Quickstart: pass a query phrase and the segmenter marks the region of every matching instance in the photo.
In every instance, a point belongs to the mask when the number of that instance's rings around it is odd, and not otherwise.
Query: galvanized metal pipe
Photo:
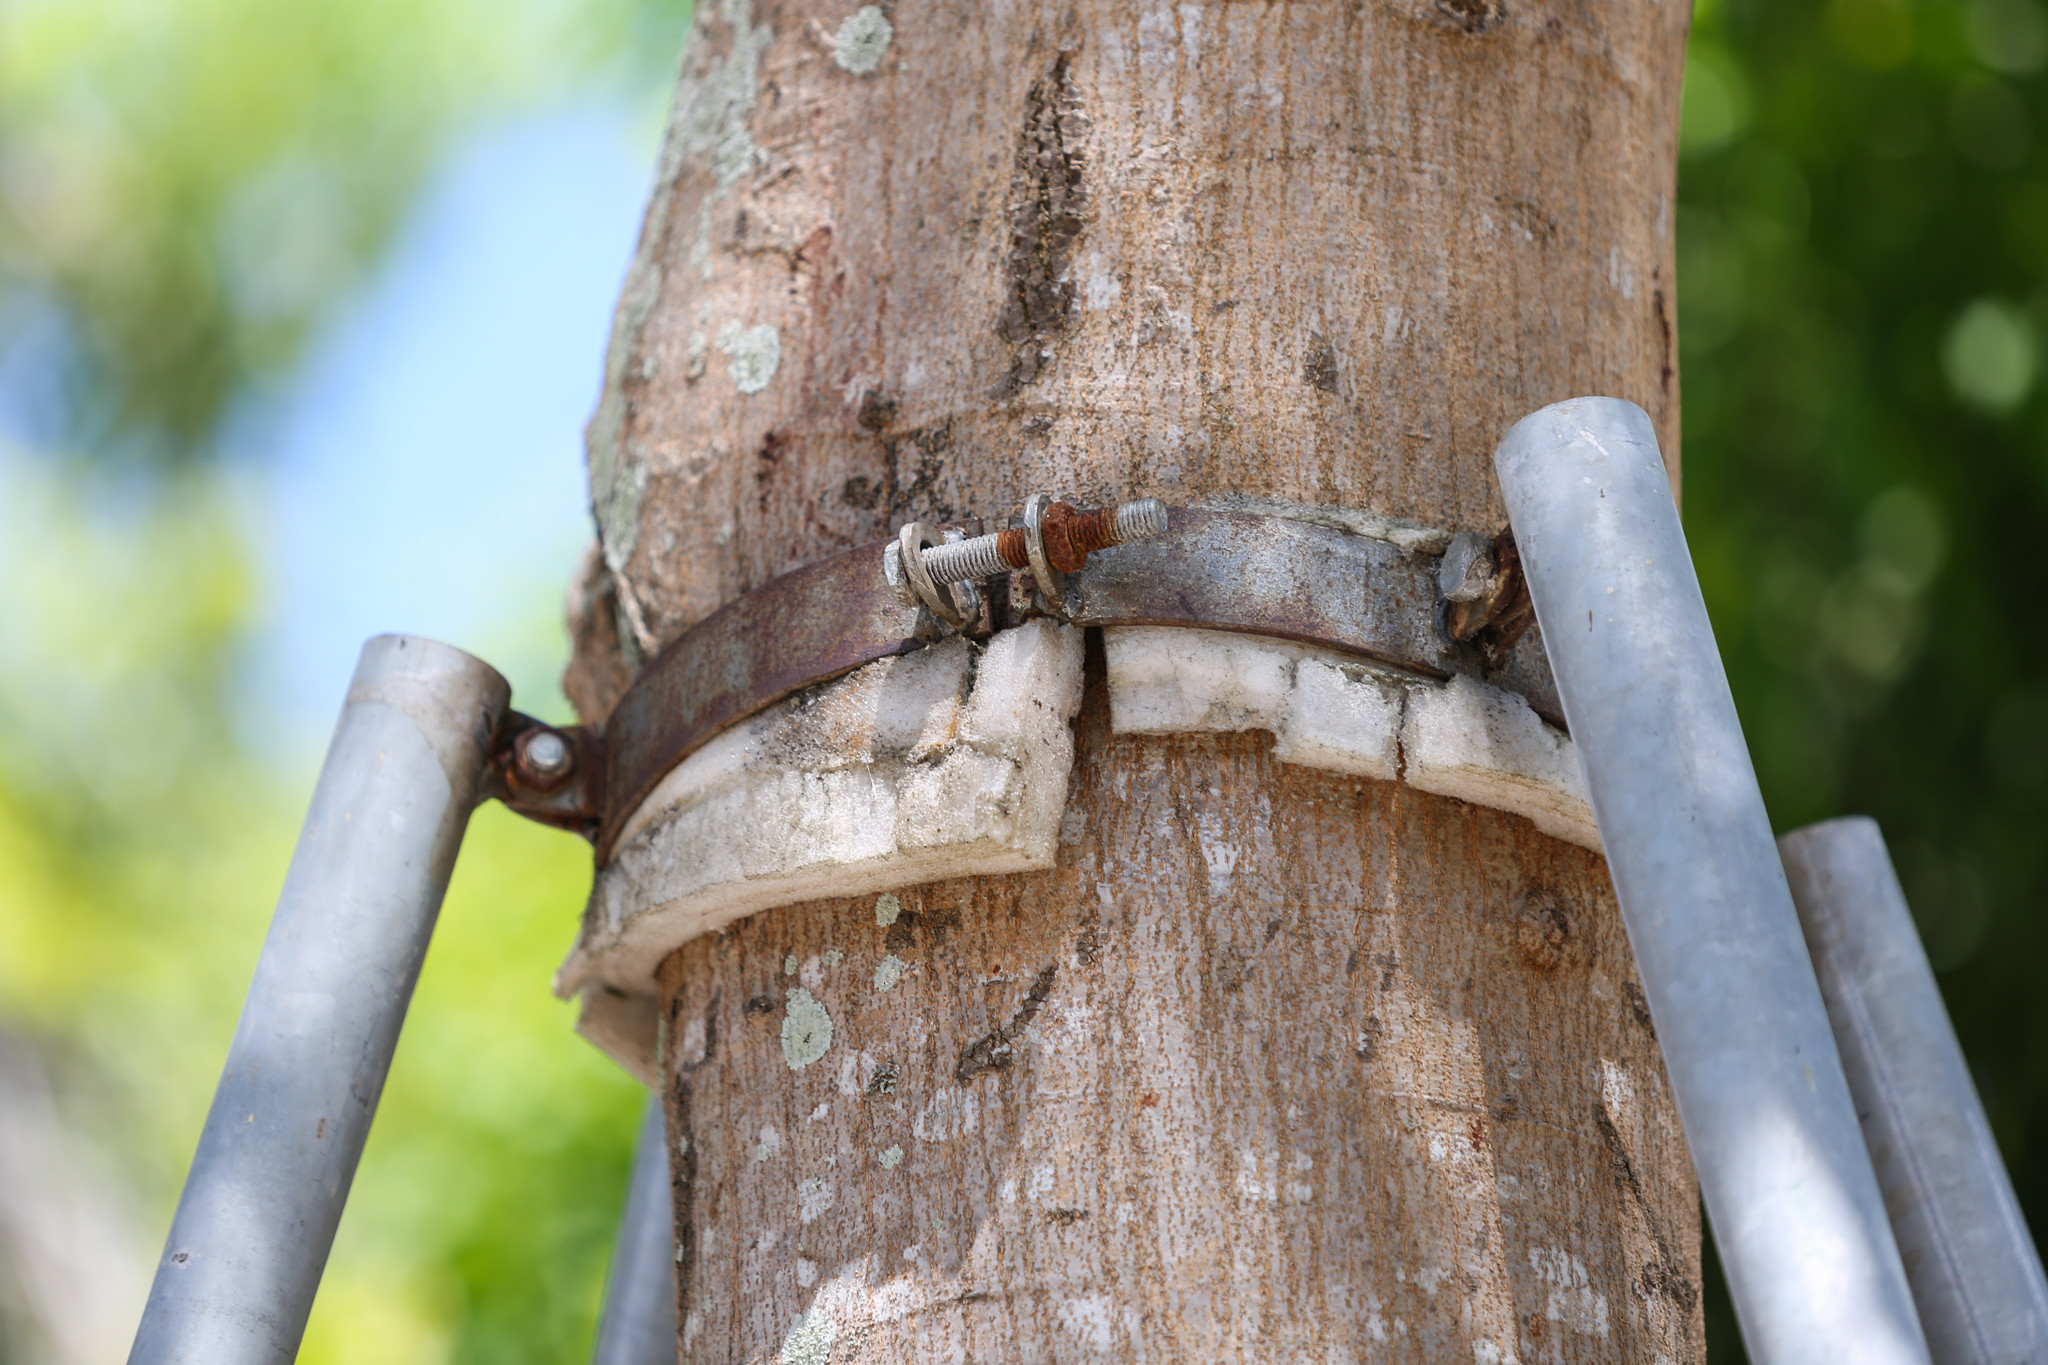
[[[2048,1360],[2048,1284],[1877,824],[1866,817],[1825,821],[1782,837],[1779,847],[1846,1073],[1933,1359],[1939,1365],[2037,1365]]]
[[[594,1365],[674,1365],[678,1355],[676,1277],[673,1204],[661,1103],[658,1096],[649,1099],[642,1123],[612,1259],[592,1361]]]
[[[491,733],[509,703],[509,686],[493,669],[461,651],[423,639],[385,635],[365,645],[321,772],[129,1359],[132,1365],[281,1365],[294,1360],[470,813],[479,799]]]
[[[1927,1350],[1800,929],[1648,416],[1631,403],[1586,397],[1549,406],[1517,423],[1496,451],[1496,466],[1564,712],[1585,772],[1594,811],[1750,1360],[1756,1365],[1927,1365]]]

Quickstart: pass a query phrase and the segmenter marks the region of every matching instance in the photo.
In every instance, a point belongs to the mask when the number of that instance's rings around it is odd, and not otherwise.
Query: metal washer
[[[1068,615],[1062,576],[1053,569],[1046,554],[1043,539],[1043,524],[1045,513],[1056,500],[1052,495],[1040,493],[1031,495],[1025,501],[1023,515],[1029,561],[1039,592],[1053,612],[1063,617]]]
[[[899,532],[898,549],[903,572],[920,600],[940,619],[956,629],[964,628],[970,618],[963,604],[958,601],[951,586],[937,584],[922,560],[923,549],[946,544],[943,535],[929,523],[916,521],[904,525]]]

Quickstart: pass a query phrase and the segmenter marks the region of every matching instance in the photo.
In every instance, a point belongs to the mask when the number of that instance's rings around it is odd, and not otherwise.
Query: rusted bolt
[[[1439,568],[1439,589],[1443,597],[1443,627],[1454,640],[1475,643],[1492,662],[1500,662],[1534,623],[1534,611],[1520,566],[1519,554],[1511,530],[1504,530],[1491,540],[1467,533],[1454,537]]]
[[[549,792],[558,788],[570,777],[575,765],[574,748],[560,732],[545,728],[534,728],[520,735],[514,744],[514,766],[521,785],[540,792]]]
[[[1449,602],[1474,602],[1486,596],[1497,570],[1491,537],[1472,532],[1463,532],[1453,537],[1442,559],[1439,572],[1439,586],[1442,597]]]
[[[1038,522],[1047,567],[1055,573],[1072,573],[1083,567],[1090,553],[1117,545],[1155,538],[1167,529],[1168,513],[1161,501],[1149,498],[1085,512],[1061,501],[1044,500]],[[1016,570],[1033,569],[1029,527],[1017,527],[922,551],[922,564],[935,582],[948,583],[979,580]]]

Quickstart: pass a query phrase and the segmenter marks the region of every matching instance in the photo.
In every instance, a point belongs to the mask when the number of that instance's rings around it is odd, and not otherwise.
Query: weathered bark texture
[[[775,911],[688,946],[663,968],[676,1066],[670,1093],[671,1132],[686,1140],[676,1185],[687,1360],[741,1361],[830,1337],[836,1361],[1698,1361],[1696,1198],[1605,870],[1598,858],[1499,812],[1272,762],[1264,737],[1111,740],[1098,688],[1087,709],[1062,866],[1050,874],[945,883],[902,893],[895,923],[878,926],[875,897]],[[830,1049],[794,1073],[781,1042],[790,988],[802,988],[831,1018]]]
[[[1537,405],[1588,392],[1641,402],[1676,467],[1677,419],[1669,232],[1685,0],[1357,0],[1357,4],[904,1],[877,13],[813,4],[706,0],[693,36],[643,243],[626,288],[589,448],[604,560],[581,590],[574,697],[600,717],[640,659],[734,596],[786,570],[919,517],[1009,514],[1030,491],[1185,501],[1232,492],[1354,507],[1459,530],[1503,522],[1489,455],[1505,426]],[[1602,864],[1513,817],[1402,788],[1276,765],[1266,736],[1110,739],[1099,668],[1091,680],[1059,869],[908,890],[886,928],[871,898],[777,909],[681,949],[666,964],[684,1352],[689,1360],[1701,1360],[1695,1190]]]

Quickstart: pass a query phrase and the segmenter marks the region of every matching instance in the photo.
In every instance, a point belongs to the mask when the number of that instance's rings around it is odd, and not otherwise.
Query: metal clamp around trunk
[[[1494,539],[1500,567],[1486,577],[1481,601],[1446,602],[1439,579],[1447,536],[1436,535],[1425,549],[1289,515],[1211,508],[1150,508],[1126,519],[1156,518],[1163,533],[1136,543],[1108,540],[1122,514],[1067,512],[1070,525],[1099,518],[1102,548],[1063,573],[1060,559],[1085,543],[1078,531],[1061,538],[1061,503],[1033,497],[1021,528],[941,545],[933,536],[978,532],[979,523],[906,526],[899,537],[863,545],[779,576],[707,616],[660,652],[628,689],[597,736],[572,730],[583,773],[602,768],[601,798],[584,786],[511,803],[538,818],[583,821],[591,829],[600,866],[609,861],[625,822],[666,774],[722,731],[792,695],[879,660],[916,651],[956,633],[976,639],[1041,616],[1078,626],[1182,626],[1272,637],[1327,648],[1367,662],[1440,681],[1464,673],[1521,696],[1546,720],[1561,726],[1563,712],[1529,613],[1510,539]],[[941,555],[982,571],[951,578],[926,566]],[[996,555],[993,543],[1011,534],[1028,553]],[[980,588],[971,596],[954,588],[962,582]]]

